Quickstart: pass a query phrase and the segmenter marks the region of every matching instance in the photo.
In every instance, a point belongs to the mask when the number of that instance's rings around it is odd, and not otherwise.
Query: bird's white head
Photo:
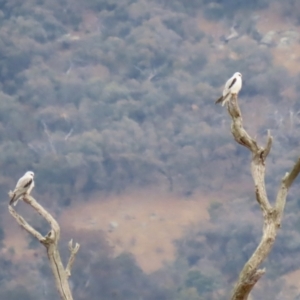
[[[234,76],[242,77],[242,74],[238,72],[234,73]]]
[[[31,177],[32,179],[34,176],[34,172],[32,171],[28,171],[24,174]]]

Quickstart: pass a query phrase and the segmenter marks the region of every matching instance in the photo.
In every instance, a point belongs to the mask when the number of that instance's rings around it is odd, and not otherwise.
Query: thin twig
[[[55,154],[56,156],[57,152],[55,146],[54,146],[52,138],[48,130],[48,128],[45,122],[43,121],[40,122],[43,124],[45,134],[47,135],[48,141],[50,145],[51,149],[54,155]]]
[[[71,275],[71,270],[75,260],[75,257],[78,251],[79,251],[80,246],[77,242],[73,248],[73,240],[72,238],[69,242],[68,247],[69,245],[70,256],[65,270],[68,277],[72,276]]]

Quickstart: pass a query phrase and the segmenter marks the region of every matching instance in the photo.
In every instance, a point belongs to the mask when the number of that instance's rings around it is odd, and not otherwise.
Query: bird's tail
[[[9,193],[10,200],[9,205],[12,205],[15,199],[16,195],[17,194],[11,191]]]
[[[229,91],[225,96],[223,96],[222,106],[223,106],[228,102],[230,101],[231,97],[231,95]]]
[[[217,104],[223,101],[223,96],[220,97],[220,98],[215,101],[215,104]]]
[[[9,204],[9,205],[13,205],[16,206],[19,200],[22,195],[22,192],[21,194],[17,192],[19,191],[13,191],[15,192],[10,191],[9,194],[10,199],[11,197]]]

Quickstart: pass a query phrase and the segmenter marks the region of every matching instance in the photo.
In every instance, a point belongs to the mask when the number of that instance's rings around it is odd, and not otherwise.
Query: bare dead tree
[[[58,244],[60,236],[60,227],[56,220],[52,217],[50,213],[45,210],[34,198],[26,194],[23,200],[32,207],[50,224],[51,228],[48,234],[44,236],[30,225],[26,220],[15,211],[13,207],[9,205],[8,207],[10,214],[14,217],[18,224],[22,227],[29,233],[37,239],[41,244],[45,246],[52,271],[55,278],[56,286],[62,300],[73,300],[71,290],[69,285],[68,280],[71,275],[71,270],[77,253],[80,247],[80,246],[77,242],[74,247],[72,238],[69,243],[69,247],[70,255],[66,268],[64,268],[60,255],[58,248]]]
[[[261,240],[258,246],[250,258],[245,264],[233,289],[232,293],[231,300],[246,300],[255,285],[265,272],[265,269],[259,269],[260,265],[268,256],[274,244],[279,227],[280,229],[282,217],[286,202],[288,191],[294,181],[300,172],[300,156],[290,171],[283,176],[276,199],[275,204],[272,206],[269,201],[266,191],[265,182],[265,177],[266,159],[271,149],[273,140],[269,130],[266,145],[263,147],[258,145],[257,141],[250,136],[243,127],[242,115],[238,103],[237,96],[233,96],[228,106],[228,111],[232,119],[231,131],[236,142],[245,147],[252,153],[251,167],[251,171],[254,183],[256,199],[261,209],[263,216],[263,232]]]
[[[42,124],[44,128],[44,131],[47,136],[49,144],[51,148],[53,154],[56,155],[57,153],[56,148],[55,148],[51,134],[49,132],[47,125],[44,121],[41,121]]]

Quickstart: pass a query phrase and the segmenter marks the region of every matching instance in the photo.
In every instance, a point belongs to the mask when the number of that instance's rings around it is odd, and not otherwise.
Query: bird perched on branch
[[[214,103],[221,103],[223,107],[224,106],[230,100],[233,94],[237,95],[241,89],[242,85],[242,77],[241,73],[237,72],[226,82],[224,89],[223,90],[222,96]]]
[[[30,171],[27,171],[24,175],[24,176],[19,179],[15,188],[13,192],[11,190],[9,193],[10,199],[10,203],[8,204],[12,205],[12,203],[15,207],[18,201],[18,200],[25,196],[26,194],[29,195],[35,185],[34,182],[34,172]]]

